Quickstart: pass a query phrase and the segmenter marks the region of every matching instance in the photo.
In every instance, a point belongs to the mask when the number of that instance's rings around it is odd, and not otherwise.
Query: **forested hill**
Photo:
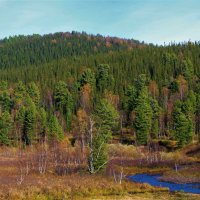
[[[78,56],[83,55],[87,56],[92,54],[105,53],[116,51],[121,51],[135,48],[143,45],[138,42],[140,41],[133,40],[123,39],[115,37],[104,37],[100,35],[89,35],[83,32],[83,33],[76,32],[63,32],[53,34],[49,34],[42,36],[36,34],[29,36],[18,36],[6,38],[0,41],[0,68],[14,67],[45,63],[56,59],[65,58],[71,56]]]
[[[107,143],[112,133],[121,141],[125,134],[129,134],[128,142],[145,145],[154,140],[164,140],[166,145],[170,140],[173,147],[181,147],[194,141],[200,140],[200,42],[190,42],[165,46],[160,46],[144,44],[134,40],[89,35],[82,33],[73,32],[71,33],[58,33],[41,36],[37,35],[12,37],[0,41],[0,144],[15,144],[22,139],[28,145],[39,141],[45,138],[63,140],[64,134],[71,133],[75,139],[86,144],[91,120],[95,127],[94,131],[101,130],[97,136],[104,136],[97,140],[106,139],[103,143]]]
[[[14,83],[21,79],[25,84],[34,81],[40,84],[41,88],[53,87],[56,82],[62,80],[72,80],[77,81],[84,68],[91,68],[95,73],[99,64],[109,64],[109,71],[114,77],[114,83],[113,90],[117,93],[122,93],[128,84],[132,84],[135,78],[142,74],[146,74],[149,79],[156,81],[160,90],[164,86],[170,85],[179,75],[184,75],[185,64],[191,65],[195,76],[199,78],[200,72],[200,46],[199,42],[192,43],[190,42],[178,44],[173,44],[165,46],[148,45],[135,40],[129,40],[112,37],[105,37],[98,35],[89,35],[82,33],[73,32],[71,33],[62,33],[50,34],[42,36],[38,35],[26,36],[18,36],[5,39],[0,41],[0,80],[6,80],[10,83]]]

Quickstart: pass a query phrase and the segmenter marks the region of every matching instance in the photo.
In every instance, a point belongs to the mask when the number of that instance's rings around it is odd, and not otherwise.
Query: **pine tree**
[[[16,105],[20,105],[27,96],[26,92],[26,88],[24,84],[20,81],[21,82],[18,82],[15,88],[14,93],[14,101]]]
[[[146,74],[140,74],[137,78],[136,80],[135,78],[135,86],[138,93],[139,95],[139,92],[145,88],[147,84],[147,79]]]
[[[176,141],[177,139],[178,147],[181,147],[190,142],[192,138],[193,132],[192,128],[191,119],[187,117],[187,116],[183,111],[183,102],[179,101],[177,101],[174,108],[173,113],[173,119],[174,125],[175,137]]]
[[[137,104],[135,110],[135,120],[134,125],[136,133],[136,137],[138,144],[144,145],[148,143],[149,140],[151,127],[152,121],[153,112],[149,101],[148,95],[147,88],[145,88],[141,90],[139,95],[137,99]]]
[[[10,112],[13,105],[13,103],[10,97],[10,95],[8,91],[8,88],[3,87],[5,88],[3,90],[3,88],[1,89],[0,87],[0,111],[4,111],[2,112],[6,111]]]
[[[158,101],[156,99],[152,98],[150,98],[150,103],[152,110],[153,114],[152,112],[152,117],[151,132],[151,137],[152,139],[156,139],[158,137],[159,129],[159,120],[158,122],[159,118],[160,112],[161,109],[159,105],[158,106]]]
[[[182,109],[187,118],[189,122],[188,133],[186,136],[186,142],[189,143],[192,141],[193,137],[194,130],[195,124],[195,115],[197,103],[196,102],[196,96],[192,90],[191,89],[188,93],[186,100],[184,101]]]
[[[60,124],[59,123],[59,122],[56,116],[55,115],[51,115],[50,117],[48,128],[48,137],[50,141],[56,140],[57,141],[62,141],[64,138],[64,133]]]
[[[27,93],[28,93],[30,97],[33,101],[35,104],[35,105],[39,105],[40,101],[40,93],[39,89],[35,83],[33,82],[32,82],[28,84]]]
[[[39,129],[40,139],[45,140],[46,135],[47,131],[47,114],[44,108],[40,108],[39,111]]]
[[[24,127],[24,122],[26,109],[25,106],[21,106],[16,114],[16,118],[15,119],[18,124],[19,127],[21,132],[22,132],[22,130]]]
[[[178,84],[177,80],[175,80],[171,82],[169,88],[172,94],[173,93],[179,92],[179,82]]]
[[[57,83],[55,88],[54,95],[56,108],[65,116],[67,127],[68,130],[72,129],[71,128],[72,113],[73,109],[73,101],[72,96],[68,89],[66,84],[63,82],[61,81]]]
[[[196,94],[196,109],[195,124],[195,131],[198,137],[198,141],[200,142],[200,95],[198,94]]]
[[[96,120],[96,125],[102,129],[100,130],[110,130],[118,124],[118,120],[119,116],[118,112],[117,112],[112,104],[106,99],[101,99],[99,103],[97,105],[95,110]]]
[[[95,86],[96,82],[96,80],[94,72],[89,68],[87,68],[81,75],[79,82],[80,82],[80,86],[85,86],[83,85],[89,84],[93,87]]]
[[[136,105],[136,101],[137,95],[135,87],[131,85],[130,84],[127,88],[123,102],[123,108],[129,113],[134,110]]]
[[[103,93],[105,89],[112,89],[113,87],[114,81],[114,77],[109,73],[110,69],[110,66],[106,64],[101,64],[98,66],[96,79],[97,89],[101,92],[99,93]]]
[[[1,114],[0,119],[0,145],[8,145],[10,144],[10,140],[9,135],[10,131],[12,128],[12,119],[8,111],[5,111],[5,112]]]
[[[91,137],[94,139],[89,143],[90,149],[90,153],[88,162],[89,164],[89,168],[91,173],[94,173],[102,169],[106,166],[108,157],[107,146],[107,144],[112,135],[112,129],[117,126],[118,122],[119,115],[115,109],[106,99],[102,99],[97,106],[95,111],[96,133],[94,137]]]
[[[182,61],[181,66],[183,73],[183,74],[188,82],[190,82],[192,79],[194,75],[194,67],[190,59],[186,59]]]
[[[33,99],[28,98],[27,101],[28,105],[25,111],[24,122],[24,132],[22,138],[25,144],[29,145],[32,144],[33,139],[35,139],[36,134],[35,129],[36,131],[36,107],[33,101],[31,100]]]

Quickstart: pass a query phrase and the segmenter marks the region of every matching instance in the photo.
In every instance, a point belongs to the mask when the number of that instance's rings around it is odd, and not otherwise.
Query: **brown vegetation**
[[[173,166],[175,162],[179,163],[183,158],[180,152],[174,153],[168,153],[152,151],[145,147],[138,148],[133,146],[114,144],[109,145],[109,151],[110,161],[106,170],[106,174],[102,173],[91,175],[87,172],[87,158],[86,160],[87,151],[82,152],[81,148],[71,146],[64,144],[55,144],[48,146],[43,145],[35,147],[31,147],[21,150],[13,148],[2,148],[0,151],[0,199],[10,199],[14,200],[27,199],[46,199],[131,199],[188,199],[187,194],[169,194],[167,189],[151,187],[150,185],[134,183],[127,180],[125,176],[131,174],[145,172],[155,173],[159,171],[164,172],[165,170],[166,175],[171,173],[169,166]],[[200,197],[195,195],[189,197],[189,199],[198,199]],[[185,157],[185,163],[191,162],[191,158]],[[179,171],[179,174],[184,173],[184,168]],[[165,193],[166,198],[163,197],[162,193]],[[162,164],[157,166],[158,162]],[[199,168],[194,170],[198,172]]]

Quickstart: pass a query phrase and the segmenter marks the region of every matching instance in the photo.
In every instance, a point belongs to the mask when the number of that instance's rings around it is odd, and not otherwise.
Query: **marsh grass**
[[[150,152],[144,147],[138,148],[138,147],[116,144],[114,145],[109,145],[109,156],[112,158],[107,167],[106,172],[93,175],[90,175],[87,171],[87,158],[86,160],[87,151],[82,155],[77,147],[67,147],[65,146],[53,148],[48,147],[47,168],[44,174],[38,170],[38,159],[43,151],[42,147],[27,148],[21,152],[14,148],[4,148],[0,149],[0,199],[5,200],[45,200],[86,199],[139,199],[151,199],[155,200],[159,199],[163,200],[168,199],[193,199],[198,200],[200,196],[189,195],[180,193],[172,194],[165,188],[153,187],[147,184],[134,183],[125,178],[121,183],[114,181],[113,174],[109,174],[110,167],[114,167],[115,170],[120,170],[123,168],[125,174],[146,173],[156,173],[160,172],[168,174],[167,176],[171,176],[169,168],[174,165],[175,161],[181,159],[182,154],[179,152],[174,153],[156,152],[158,160],[154,160],[149,163],[149,158],[155,158],[155,152]],[[28,161],[30,167],[21,184],[17,184],[17,180],[19,175],[19,158],[22,169],[26,169],[26,165]],[[186,157],[184,162],[191,162],[191,158]]]
[[[162,177],[161,178],[162,181],[165,181],[177,183],[195,183],[200,182],[200,165],[192,166],[185,166],[177,170],[178,171],[173,170],[169,170],[163,173]]]

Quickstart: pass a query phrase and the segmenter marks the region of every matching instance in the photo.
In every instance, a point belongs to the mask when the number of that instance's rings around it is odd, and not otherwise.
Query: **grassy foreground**
[[[86,199],[90,200],[94,199],[98,200],[102,199],[111,200],[115,199],[134,200],[181,200],[200,200],[200,195],[196,195],[183,193],[171,193],[165,188],[161,188],[153,187],[147,184],[132,183],[124,178],[121,183],[114,180],[113,176],[107,172],[102,174],[91,175],[87,173],[86,166],[83,164],[75,166],[73,163],[73,168],[68,167],[68,172],[64,174],[58,174],[53,166],[56,163],[49,162],[45,173],[38,173],[38,162],[36,162],[39,157],[35,157],[37,154],[31,157],[31,155],[37,151],[33,150],[26,150],[26,159],[19,158],[19,152],[15,149],[0,149],[0,199],[5,200],[62,200],[73,199],[77,200]],[[117,174],[117,170],[121,170],[123,168],[125,175],[145,172],[152,173],[162,172],[165,178],[172,175],[175,177],[178,176],[182,173],[190,175],[191,170],[187,170],[184,167],[176,176],[175,172],[170,171],[171,164],[175,161],[180,163],[183,159],[186,164],[198,161],[198,158],[189,157],[184,153],[162,153],[162,163],[159,159],[160,166],[154,162],[150,163],[145,161],[147,155],[144,149],[137,149],[133,146],[117,145],[112,145],[109,147],[110,151],[110,155],[113,159],[112,165],[108,167],[107,171],[113,170]],[[155,157],[155,155],[148,154],[148,161],[151,156]],[[73,150],[70,153],[72,159]],[[78,171],[75,170],[77,167]]]

